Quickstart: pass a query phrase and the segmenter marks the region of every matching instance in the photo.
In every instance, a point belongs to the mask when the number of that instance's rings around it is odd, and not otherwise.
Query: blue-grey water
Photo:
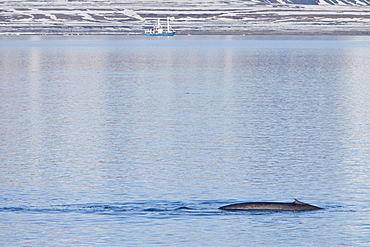
[[[324,246],[369,246],[370,236],[370,36],[179,36],[164,38],[133,36],[0,36],[0,246]],[[263,201],[292,202],[294,198],[325,208],[324,210],[304,212],[228,212],[217,209],[223,205],[242,202]]]

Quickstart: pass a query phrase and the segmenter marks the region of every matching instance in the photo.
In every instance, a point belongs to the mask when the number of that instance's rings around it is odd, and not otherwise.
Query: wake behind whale
[[[225,210],[267,210],[288,211],[302,211],[315,210],[324,209],[319,207],[308,204],[300,201],[294,198],[294,202],[290,203],[272,202],[258,202],[242,203],[229,205],[221,207],[218,209]]]

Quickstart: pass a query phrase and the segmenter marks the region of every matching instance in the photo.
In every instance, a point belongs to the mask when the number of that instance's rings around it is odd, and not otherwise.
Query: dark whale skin
[[[319,207],[315,206],[299,201],[295,199],[293,203],[268,202],[258,202],[242,203],[229,205],[221,207],[218,209],[225,210],[247,210],[245,211],[252,210],[266,210],[287,211],[302,211],[315,210],[324,209]]]

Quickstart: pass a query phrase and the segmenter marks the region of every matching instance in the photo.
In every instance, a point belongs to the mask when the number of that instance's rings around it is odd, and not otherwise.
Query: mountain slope
[[[32,34],[94,34],[101,33],[124,34],[135,34],[142,33],[144,28],[148,28],[154,24],[156,18],[172,17],[172,25],[179,34],[195,34],[199,33],[216,34],[281,33],[279,34],[302,33],[336,34],[340,33],[353,34],[370,34],[370,6],[361,6],[370,0],[252,0],[227,0],[221,1],[199,0],[195,1],[177,0],[168,0],[160,4],[156,1],[144,0],[125,0],[124,2],[116,0],[64,1],[4,1],[0,1],[0,33],[7,34],[17,33]]]

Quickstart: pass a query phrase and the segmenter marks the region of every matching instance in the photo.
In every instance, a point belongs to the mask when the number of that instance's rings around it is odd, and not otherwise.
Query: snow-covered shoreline
[[[152,26],[156,18],[165,18],[169,15],[172,19],[172,25],[178,34],[362,34],[366,35],[370,34],[370,7],[357,5],[312,5],[272,3],[263,3],[258,0],[250,1],[237,0],[221,1],[197,1],[172,0],[159,4],[155,1],[138,1],[130,0],[122,2],[112,0],[68,1],[59,0],[51,2],[41,1],[22,2],[18,1],[0,1],[0,34],[141,34],[145,28]]]

